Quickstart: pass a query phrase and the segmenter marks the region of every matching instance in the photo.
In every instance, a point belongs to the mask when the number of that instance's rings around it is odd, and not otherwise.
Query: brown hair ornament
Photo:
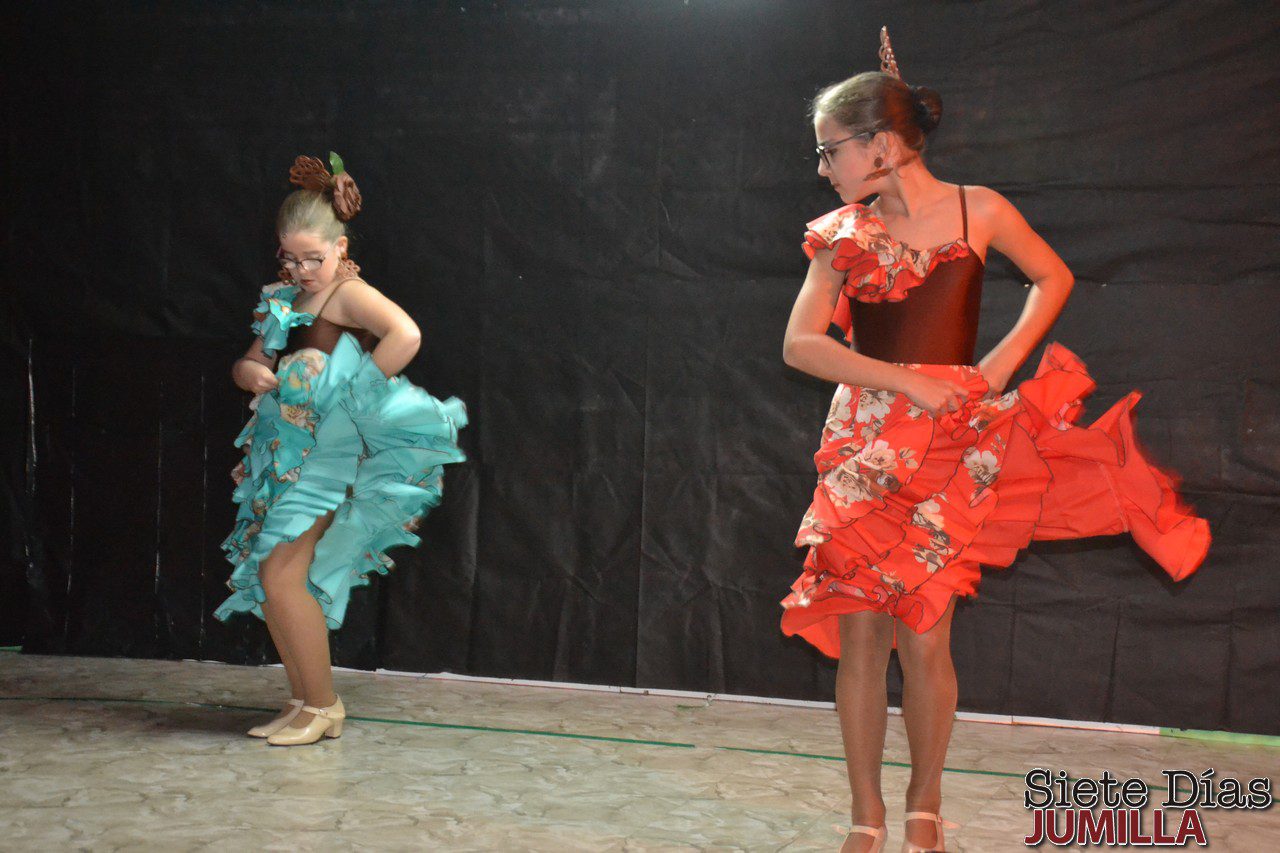
[[[290,182],[304,189],[330,195],[337,218],[344,222],[350,220],[361,210],[362,198],[354,179],[346,171],[342,160],[337,153],[330,151],[331,173],[318,158],[305,155],[298,156],[289,171]]]
[[[878,53],[881,63],[881,71],[901,80],[901,77],[889,38],[887,26],[882,26],[880,33],[880,47]]]

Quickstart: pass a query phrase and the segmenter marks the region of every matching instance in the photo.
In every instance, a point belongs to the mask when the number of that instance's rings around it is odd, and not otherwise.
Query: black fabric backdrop
[[[1184,493],[1213,524],[1214,547],[1197,576],[1176,586],[1126,536],[1034,545],[1009,571],[986,571],[978,600],[960,604],[953,638],[963,709],[1280,734],[1280,400],[1277,212],[1279,37],[1267,4],[1190,3],[653,3],[29,4],[6,28],[4,422],[3,641],[38,652],[273,661],[264,626],[249,617],[226,625],[211,618],[230,568],[218,547],[232,523],[232,440],[248,413],[228,369],[246,346],[258,287],[274,278],[272,220],[294,155],[340,151],[366,196],[352,251],[368,278],[419,320],[426,342],[406,375],[439,396],[461,395],[473,418],[462,439],[471,461],[448,469],[445,504],[423,525],[424,548],[394,552],[396,572],[357,594],[334,646],[337,664],[830,700],[834,664],[777,628],[782,599],[804,556],[790,544],[814,485],[812,458],[832,387],[783,366],[781,335],[806,265],[799,248],[803,222],[840,204],[816,173],[805,104],[820,85],[875,66],[878,26],[889,24],[905,79],[939,89],[946,112],[926,158],[939,178],[1001,190],[1064,257],[1078,278],[1073,297],[1050,335],[1084,357],[1098,383],[1086,420],[1138,387],[1140,437],[1158,462],[1182,473]],[[1028,293],[1016,269],[994,257],[984,296],[980,355],[1011,327]],[[1032,374],[1042,343],[1013,382]]]

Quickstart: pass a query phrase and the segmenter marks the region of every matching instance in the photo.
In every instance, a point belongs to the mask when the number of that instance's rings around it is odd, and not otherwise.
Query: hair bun
[[[345,222],[353,218],[361,209],[362,197],[354,180],[348,173],[342,172],[334,178],[333,201],[335,212],[339,219]]]
[[[336,216],[342,221],[349,221],[361,210],[362,197],[354,180],[343,168],[340,158],[331,153],[331,161],[335,163],[336,175],[331,174],[320,159],[306,155],[299,155],[289,170],[290,182],[306,190],[323,193],[330,197]]]
[[[910,89],[912,100],[915,110],[916,119],[921,129],[926,135],[932,132],[940,122],[942,111],[942,104],[940,94],[929,87],[917,85],[911,85]]]

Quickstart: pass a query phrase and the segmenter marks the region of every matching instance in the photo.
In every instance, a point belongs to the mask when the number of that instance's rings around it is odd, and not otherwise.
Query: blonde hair
[[[281,205],[276,222],[277,234],[284,235],[301,231],[312,232],[330,243],[347,234],[347,227],[336,215],[332,201],[326,194],[314,190],[298,189],[289,194]]]

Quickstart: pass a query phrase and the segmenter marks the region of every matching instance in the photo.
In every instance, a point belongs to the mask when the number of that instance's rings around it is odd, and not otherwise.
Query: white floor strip
[[[649,695],[700,700],[706,703],[722,701],[835,710],[835,702],[827,702],[734,694],[707,693],[655,688],[643,688],[462,675],[448,672],[420,673],[378,669],[376,673],[394,676],[464,681],[557,689],[568,689],[629,694]],[[1160,727],[1143,725],[1058,719],[1032,716],[1004,715],[959,711],[955,714],[956,720],[1011,725],[1022,725],[1156,735],[1160,733]],[[889,713],[901,715],[900,707],[890,706]]]
[[[835,710],[835,702],[827,702],[732,694],[709,693],[655,688],[645,688],[464,675],[447,672],[426,673],[402,671],[378,668],[375,674],[397,677],[460,681],[552,689],[563,689],[637,695],[648,695],[695,700],[708,704],[718,701]],[[1084,721],[1031,716],[990,714],[977,712],[956,711],[955,719],[960,721],[1010,725],[1037,726],[1055,728],[1136,734],[1159,735],[1161,730],[1156,726],[1094,721]],[[368,670],[334,666],[334,671],[369,674]],[[902,715],[899,707],[889,706],[889,714]],[[220,661],[195,661],[203,663],[225,663]],[[266,664],[279,669],[282,664]]]

